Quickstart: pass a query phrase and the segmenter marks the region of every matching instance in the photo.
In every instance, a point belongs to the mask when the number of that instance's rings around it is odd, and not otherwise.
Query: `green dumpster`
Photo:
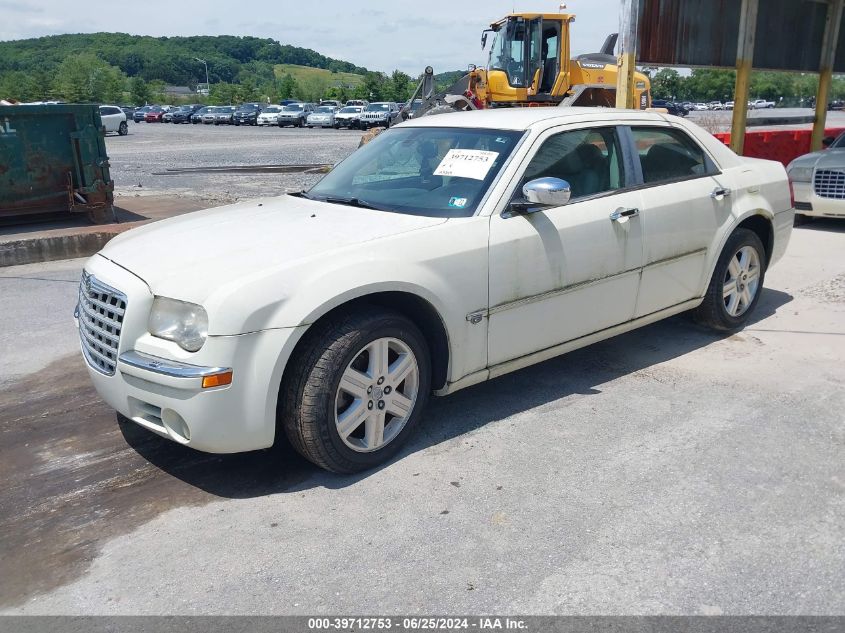
[[[110,178],[109,165],[98,106],[94,105],[22,105],[0,106],[0,221],[13,217],[18,218],[29,215],[59,212],[68,213],[86,213],[93,223],[102,223],[114,220],[113,201],[113,182]]]

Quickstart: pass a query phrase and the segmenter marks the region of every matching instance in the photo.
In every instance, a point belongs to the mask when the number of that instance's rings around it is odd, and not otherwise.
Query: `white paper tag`
[[[469,178],[483,181],[499,154],[498,152],[467,149],[452,149],[444,156],[433,175]]]

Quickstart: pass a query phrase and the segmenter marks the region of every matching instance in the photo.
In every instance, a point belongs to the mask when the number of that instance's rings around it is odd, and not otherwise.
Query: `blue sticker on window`
[[[452,197],[449,202],[449,207],[458,208],[462,208],[466,207],[468,201],[467,198]]]

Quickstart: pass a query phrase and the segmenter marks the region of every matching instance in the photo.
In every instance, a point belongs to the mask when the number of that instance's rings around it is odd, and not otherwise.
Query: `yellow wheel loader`
[[[489,35],[494,35],[486,69],[470,66],[469,73],[444,92],[435,95],[433,68],[427,67],[413,96],[399,115],[404,119],[453,111],[505,107],[578,106],[597,106],[614,107],[618,67],[614,52],[617,36],[609,36],[600,52],[570,58],[570,27],[575,19],[575,15],[562,13],[513,13],[495,22],[482,33],[482,50],[486,47]],[[637,72],[634,80],[636,100],[642,110],[651,106],[649,77]]]

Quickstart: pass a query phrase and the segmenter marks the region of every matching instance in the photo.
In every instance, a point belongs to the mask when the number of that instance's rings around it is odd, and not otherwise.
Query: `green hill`
[[[330,70],[294,64],[278,64],[274,66],[275,78],[280,79],[287,75],[291,75],[298,83],[307,83],[314,80],[326,82],[329,87],[337,87],[354,88],[363,84],[365,77],[361,74],[349,72],[334,72]]]
[[[129,35],[122,33],[96,33],[92,34],[69,34],[0,42],[0,75],[12,72],[32,74],[54,72],[68,56],[84,53],[92,54],[120,70],[129,78],[141,78],[147,81],[161,81],[173,85],[191,85],[205,81],[205,67],[194,58],[207,60],[211,82],[240,82],[246,75],[258,80],[273,78],[273,66],[279,64],[291,64],[322,69],[328,72],[363,74],[368,70],[348,62],[327,57],[313,50],[281,44],[277,40],[252,37],[222,36],[157,37]]]

